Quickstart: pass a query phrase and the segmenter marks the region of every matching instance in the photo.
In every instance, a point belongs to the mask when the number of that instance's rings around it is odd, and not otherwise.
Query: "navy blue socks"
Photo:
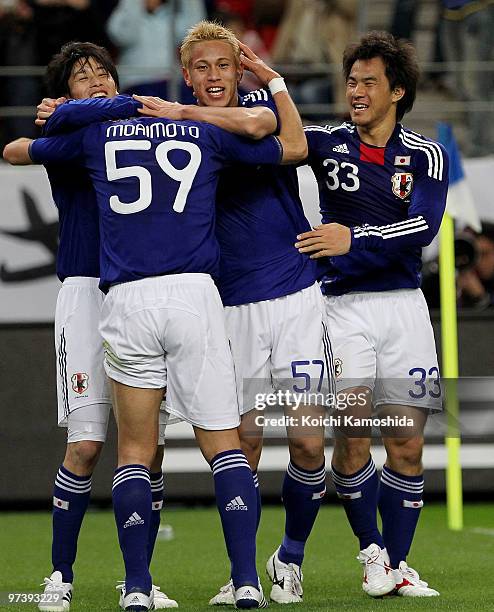
[[[258,586],[258,578],[255,561],[256,553],[255,541],[258,515],[258,499],[251,470],[244,454],[239,448],[218,453],[210,462],[214,479],[216,499],[223,529],[226,546],[231,563],[231,575],[235,588],[246,585]]]
[[[91,476],[77,476],[61,465],[56,476],[53,497],[53,511],[52,515],[53,527],[52,556],[53,570],[61,572],[63,582],[73,583],[73,571],[72,567],[76,557],[78,537],[83,519],[88,506],[91,488]]]
[[[383,526],[383,537],[390,560],[391,567],[395,569],[399,566],[400,561],[405,561],[410,549],[423,503],[422,498],[424,484],[423,475],[415,476],[408,476],[400,474],[385,466],[382,471],[378,504]]]
[[[352,530],[359,540],[360,550],[367,548],[370,544],[375,543],[384,548],[384,541],[379,531],[377,523],[377,502],[379,482],[375,465],[371,456],[368,462],[358,471],[349,475],[345,475],[332,468],[331,472],[338,496],[342,502]]]
[[[324,464],[316,470],[309,470],[298,467],[290,460],[285,476],[282,491],[282,498],[285,509],[285,533],[283,541],[278,553],[279,559],[284,563],[294,563],[299,566],[303,563],[305,545],[314,524],[325,493],[325,479],[326,473]]]
[[[123,556],[126,573],[126,589],[128,593],[133,589],[149,593],[152,586],[151,576],[148,567],[148,546],[152,509],[152,497],[149,471],[144,465],[126,465],[119,468],[115,471],[112,491],[114,512],[120,546]]]

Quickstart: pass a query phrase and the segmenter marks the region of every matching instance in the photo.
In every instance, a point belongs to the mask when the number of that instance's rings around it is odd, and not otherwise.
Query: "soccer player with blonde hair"
[[[216,235],[220,243],[221,255],[218,286],[225,310],[241,404],[242,422],[239,429],[242,447],[249,461],[258,491],[258,522],[261,510],[257,471],[262,448],[262,425],[254,408],[255,397],[279,390],[304,393],[322,389],[329,393],[332,389],[331,347],[314,262],[293,248],[293,236],[311,230],[299,198],[295,167],[252,167],[233,165],[222,173],[217,196]],[[192,88],[198,105],[179,105],[152,98],[138,98],[144,105],[143,112],[153,116],[206,121],[243,136],[259,138],[277,131],[279,109],[272,99],[276,92],[285,89],[284,80],[237,40],[229,30],[215,23],[202,21],[189,31],[181,46],[182,68],[186,84]],[[301,569],[305,545],[317,516],[325,492],[324,427],[303,428],[300,424],[302,415],[323,415],[324,407],[309,404],[295,412],[290,405],[285,411],[300,420],[287,428],[290,459],[283,483],[282,496],[286,514],[285,532],[280,545],[267,562],[267,570],[272,582],[271,599],[280,603],[301,603],[303,594]],[[241,97],[238,91],[244,67],[254,72],[266,86]],[[234,604],[234,589],[231,581],[210,601],[211,605]]]

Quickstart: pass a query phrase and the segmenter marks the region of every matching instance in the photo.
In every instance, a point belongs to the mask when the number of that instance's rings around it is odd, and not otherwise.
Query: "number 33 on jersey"
[[[319,190],[321,212],[324,223],[336,222],[357,229],[353,233],[352,248],[374,250],[395,250],[408,247],[418,247],[427,245],[436,233],[442,217],[448,181],[447,157],[441,145],[409,130],[398,124],[385,147],[377,147],[365,144],[360,138],[354,125],[347,123],[337,127],[310,126],[305,128],[309,149],[308,162],[315,174]]]

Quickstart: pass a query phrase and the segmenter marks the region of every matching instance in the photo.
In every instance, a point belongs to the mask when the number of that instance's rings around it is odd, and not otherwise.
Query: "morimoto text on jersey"
[[[271,137],[255,142],[235,136],[208,124],[187,121],[175,122],[164,119],[137,119],[92,125],[69,135],[34,140],[30,149],[32,160],[39,163],[74,162],[87,166],[96,191],[100,214],[101,252],[100,266],[101,288],[106,291],[110,285],[158,275],[197,272],[218,276],[219,248],[214,234],[215,196],[219,170],[229,161],[276,164],[281,160],[281,147],[277,138]]]
[[[438,231],[445,207],[448,183],[448,157],[441,145],[397,124],[386,146],[378,147],[367,145],[361,141],[354,125],[346,123],[338,127],[309,126],[305,128],[309,149],[308,161],[317,179],[323,223],[335,222],[352,228],[351,251],[345,255],[328,258],[327,274],[323,282],[323,293],[330,295],[339,295],[352,291],[383,291],[419,287],[421,280],[421,248],[429,244]]]

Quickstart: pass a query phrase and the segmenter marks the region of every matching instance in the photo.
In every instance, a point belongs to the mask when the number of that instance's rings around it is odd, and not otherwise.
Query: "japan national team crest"
[[[72,387],[75,392],[79,394],[84,393],[88,389],[88,385],[89,377],[86,373],[76,373],[71,376]]]
[[[392,190],[395,195],[400,198],[404,200],[411,194],[413,186],[413,177],[412,173],[406,172],[401,173],[395,173],[391,178],[392,186]]]
[[[343,363],[341,357],[340,359],[339,357],[334,359],[334,370],[336,378],[340,378],[342,374]]]

